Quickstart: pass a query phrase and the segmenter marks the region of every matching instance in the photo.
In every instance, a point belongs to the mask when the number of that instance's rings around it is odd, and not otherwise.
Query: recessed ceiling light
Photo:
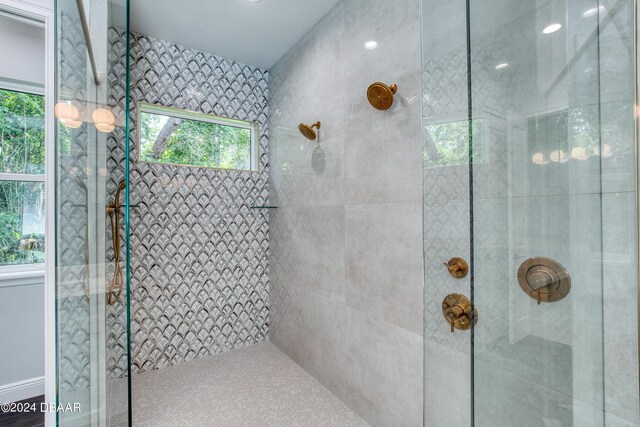
[[[376,41],[370,40],[372,41],[367,41],[364,45],[365,48],[369,50],[372,50],[377,48],[378,47],[378,43]]]
[[[583,12],[582,16],[586,18],[594,16],[598,14],[598,12],[602,13],[606,10],[604,5],[599,5],[599,6],[588,9],[584,12]]]
[[[550,34],[555,32],[561,29],[562,27],[562,25],[558,23],[553,23],[544,28],[542,32],[544,33],[542,34]]]
[[[506,62],[504,62],[497,64],[495,67],[496,70],[501,70],[506,68],[510,65]]]
[[[260,2],[263,0],[244,0],[244,2],[251,4],[255,4]]]

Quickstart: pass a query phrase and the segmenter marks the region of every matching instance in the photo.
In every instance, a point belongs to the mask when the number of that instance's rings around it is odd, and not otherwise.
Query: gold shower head
[[[397,85],[393,84],[390,86],[380,82],[376,82],[369,86],[367,93],[368,100],[373,107],[379,110],[385,110],[389,109],[392,105],[394,100],[394,95],[397,91]]]
[[[302,134],[304,136],[308,139],[313,141],[317,138],[317,134],[314,128],[320,129],[321,125],[321,121],[319,121],[310,126],[306,124],[303,123],[299,124],[298,128],[299,130]]]

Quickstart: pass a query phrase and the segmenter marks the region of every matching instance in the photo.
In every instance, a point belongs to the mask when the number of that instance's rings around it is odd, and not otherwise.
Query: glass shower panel
[[[126,6],[122,2],[58,0],[56,4],[56,171],[56,307],[58,404],[80,404],[80,411],[58,413],[58,424],[85,426],[127,425],[128,407],[126,376],[127,338],[126,321],[119,322],[126,309],[126,291],[110,306],[107,290],[113,279],[113,248],[109,243],[111,236],[107,213],[107,202],[114,199],[107,177],[107,167],[120,161],[120,157],[108,150],[119,137],[123,142],[127,135],[122,127],[126,110],[126,36],[116,41],[110,31],[116,23],[126,23]],[[114,387],[116,378],[125,378],[121,388]]]
[[[604,378],[602,169],[612,147],[602,142],[602,125],[600,36],[604,7],[587,0],[513,2],[500,0],[470,2],[469,17],[470,88],[471,112],[472,234],[473,264],[472,299],[479,313],[473,337],[473,411],[475,426],[604,426]]]

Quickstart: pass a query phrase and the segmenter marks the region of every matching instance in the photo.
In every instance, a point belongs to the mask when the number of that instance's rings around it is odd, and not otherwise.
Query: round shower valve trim
[[[540,304],[543,302],[555,302],[560,300],[567,296],[571,289],[571,279],[569,274],[565,268],[556,261],[549,258],[541,257],[534,257],[528,259],[521,264],[517,275],[519,284],[523,291]]]

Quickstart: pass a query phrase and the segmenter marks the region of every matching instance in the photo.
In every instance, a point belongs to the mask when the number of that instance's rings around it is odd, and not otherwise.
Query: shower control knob
[[[443,263],[447,268],[451,276],[455,278],[464,278],[468,274],[469,268],[467,263],[464,259],[457,257],[453,257],[447,263]]]
[[[443,315],[451,327],[451,334],[457,329],[462,330],[467,330],[471,328],[472,317],[474,325],[477,324],[478,318],[478,314],[476,309],[472,307],[470,300],[466,296],[459,294],[448,294],[443,301],[442,306]]]

